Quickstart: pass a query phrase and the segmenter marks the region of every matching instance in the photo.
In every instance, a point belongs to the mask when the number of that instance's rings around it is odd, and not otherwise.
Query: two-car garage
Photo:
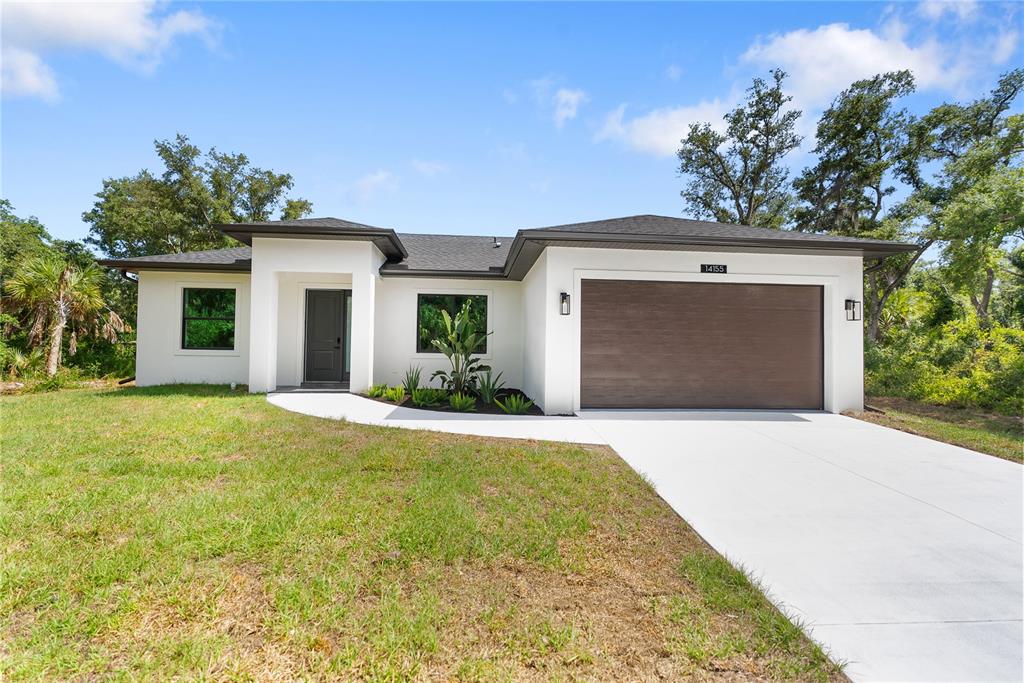
[[[581,283],[580,356],[580,408],[646,408],[823,409],[823,287],[805,285],[583,279]]]

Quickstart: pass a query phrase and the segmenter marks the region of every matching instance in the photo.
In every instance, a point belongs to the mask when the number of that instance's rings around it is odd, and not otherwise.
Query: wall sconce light
[[[848,299],[845,302],[845,306],[846,320],[851,321],[858,321],[862,320],[862,302],[854,300]]]
[[[570,315],[570,295],[563,291],[560,295],[560,315]]]

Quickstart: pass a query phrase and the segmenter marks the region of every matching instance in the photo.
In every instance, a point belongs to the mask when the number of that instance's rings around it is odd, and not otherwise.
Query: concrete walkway
[[[592,411],[575,418],[464,415],[397,408],[349,394],[270,395],[270,402],[296,412],[372,424],[477,435],[610,444],[633,468],[649,477],[662,497],[718,551],[759,579],[773,601],[804,624],[856,680],[914,680],[1021,681],[1024,662],[1022,534],[1024,468],[1013,463],[842,416],[819,413],[696,411]]]

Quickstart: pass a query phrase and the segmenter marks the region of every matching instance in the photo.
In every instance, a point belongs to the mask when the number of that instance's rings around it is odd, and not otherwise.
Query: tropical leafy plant
[[[511,394],[503,401],[495,399],[495,403],[507,414],[518,415],[526,414],[533,405],[533,401],[527,399],[520,394]]]
[[[3,358],[3,372],[12,378],[23,377],[40,371],[44,367],[45,359],[42,349],[37,347],[28,352],[16,348],[5,347]]]
[[[382,398],[399,404],[405,397],[406,393],[404,387],[400,386],[386,388]]]
[[[46,340],[45,372],[48,377],[55,376],[61,363],[65,330],[70,332],[68,343],[68,355],[75,355],[79,337],[91,336],[115,342],[118,334],[130,330],[130,326],[106,306],[101,291],[102,272],[95,266],[81,267],[62,257],[50,254],[30,258],[22,263],[17,273],[7,281],[5,288],[14,304],[29,312],[30,328],[28,334],[28,343],[33,346]]]
[[[406,371],[403,380],[403,386],[406,393],[411,396],[414,394],[415,390],[419,388],[422,369],[420,366],[410,366]]]
[[[431,341],[432,345],[447,357],[451,366],[450,370],[437,370],[431,375],[431,379],[439,378],[444,386],[452,393],[465,394],[475,391],[478,379],[478,373],[492,369],[473,355],[487,334],[478,332],[472,318],[472,299],[467,299],[453,320],[447,311],[441,311],[444,325],[444,332],[441,337]]]
[[[368,396],[372,398],[380,398],[384,396],[388,389],[388,386],[385,384],[377,384],[370,387],[367,392]]]
[[[461,412],[475,411],[476,402],[476,398],[473,394],[454,393],[449,396],[449,404],[452,409]]]
[[[414,390],[411,395],[413,405],[420,407],[430,407],[437,406],[443,403],[447,397],[447,392],[441,389],[427,387],[423,387]]]
[[[491,369],[480,373],[478,379],[477,394],[482,401],[488,404],[493,403],[497,397],[498,391],[506,384],[501,380],[502,372],[498,372],[498,375],[493,375]]]

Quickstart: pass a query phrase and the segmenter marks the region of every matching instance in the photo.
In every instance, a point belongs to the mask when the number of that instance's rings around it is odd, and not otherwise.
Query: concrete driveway
[[[581,415],[636,471],[649,477],[662,497],[716,549],[759,579],[775,603],[797,619],[839,660],[847,662],[847,673],[855,680],[923,680],[1008,681],[1022,678],[1022,575],[1022,468],[1017,464],[841,416],[817,413],[713,412],[592,412]]]
[[[588,411],[577,417],[516,417],[457,414],[398,408],[350,394],[279,393],[267,399],[286,410],[368,424],[489,436],[610,444],[634,469],[648,476],[661,496],[715,548],[759,579],[773,601],[805,626],[855,680],[1009,681],[1022,679],[1022,581],[1022,530],[1024,470],[1020,465],[842,416],[821,413],[654,411]]]

